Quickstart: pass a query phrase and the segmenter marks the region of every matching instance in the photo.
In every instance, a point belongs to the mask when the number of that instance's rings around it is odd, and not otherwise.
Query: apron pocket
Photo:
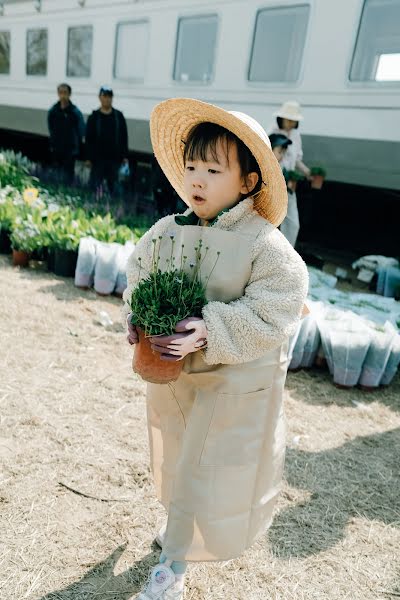
[[[217,394],[212,416],[200,458],[200,466],[244,466],[257,463],[264,438],[268,405],[271,395],[272,387],[258,391],[239,395],[223,394]]]

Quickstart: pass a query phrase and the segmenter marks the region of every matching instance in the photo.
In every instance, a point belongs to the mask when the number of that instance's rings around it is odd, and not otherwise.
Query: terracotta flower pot
[[[314,189],[318,190],[322,189],[325,177],[322,175],[312,175],[311,182],[311,188]]]
[[[151,344],[149,338],[145,336],[143,330],[138,328],[139,339],[139,343],[135,345],[135,350],[132,365],[133,371],[140,375],[147,382],[162,384],[177,380],[182,370],[183,366],[184,360],[178,361],[165,361],[161,360],[159,352],[151,350]]]
[[[30,254],[24,251],[18,250],[13,249],[12,254],[12,260],[13,266],[28,267],[30,258]]]

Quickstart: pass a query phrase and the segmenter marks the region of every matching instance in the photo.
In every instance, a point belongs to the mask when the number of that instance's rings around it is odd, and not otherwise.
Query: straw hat
[[[191,130],[197,125],[203,122],[210,122],[222,126],[237,136],[249,148],[260,168],[263,184],[261,190],[254,195],[254,207],[260,215],[277,227],[286,216],[287,208],[287,189],[281,168],[271,149],[271,145],[268,136],[260,124],[251,117],[243,113],[237,112],[229,112],[210,104],[198,100],[182,98],[173,98],[160,103],[154,109],[151,115],[150,124],[151,139],[155,155],[164,173],[180,197],[189,205],[183,187],[184,169],[183,156],[184,144]]]
[[[294,101],[288,101],[283,103],[279,109],[275,113],[274,111],[274,116],[284,118],[295,121],[299,122],[299,121],[303,120],[303,116],[300,111],[301,110],[299,102]]]

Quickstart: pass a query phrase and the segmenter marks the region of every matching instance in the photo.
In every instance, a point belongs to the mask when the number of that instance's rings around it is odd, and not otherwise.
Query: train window
[[[365,0],[350,72],[350,81],[400,81],[400,32],[399,28],[400,18],[400,0]]]
[[[254,32],[252,49],[248,74],[248,80],[254,82],[294,82],[298,80],[301,66],[306,38],[310,9],[310,5],[298,5],[294,6],[275,7],[258,10]]]
[[[27,29],[26,64],[26,71],[27,75],[43,76],[47,74],[48,37],[48,29]]]
[[[10,31],[0,31],[0,74],[10,74]]]
[[[125,22],[119,23],[117,28],[116,47],[114,61],[114,77],[118,79],[123,79],[137,81],[143,81],[145,75],[149,45],[149,22],[144,20],[133,22]]]
[[[77,27],[70,27],[68,30],[68,48],[67,71],[67,76],[72,77],[80,77],[85,78],[90,77],[91,73],[92,52],[93,38],[93,26],[79,26]]]
[[[204,15],[200,16],[179,18],[178,29],[173,79],[182,82],[198,82],[209,83],[213,77],[215,52],[217,36],[218,23],[218,19],[217,15]]]

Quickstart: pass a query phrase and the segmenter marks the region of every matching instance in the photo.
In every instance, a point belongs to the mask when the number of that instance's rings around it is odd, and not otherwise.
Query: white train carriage
[[[73,87],[73,100],[87,115],[96,107],[99,85],[107,83],[114,88],[116,106],[123,111],[128,121],[131,151],[151,154],[148,121],[153,106],[162,99],[175,96],[191,96],[250,113],[268,129],[273,123],[272,113],[284,100],[296,99],[301,103],[305,119],[301,126],[307,164],[324,163],[330,180],[400,190],[400,0],[214,0],[9,0],[0,1],[0,129],[47,135],[46,112],[54,101],[57,84],[65,80]]]

